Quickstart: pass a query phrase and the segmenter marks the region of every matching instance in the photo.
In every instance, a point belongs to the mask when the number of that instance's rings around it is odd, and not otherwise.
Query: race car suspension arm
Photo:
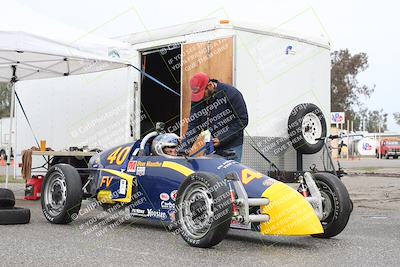
[[[232,204],[237,206],[239,214],[233,216],[233,220],[241,223],[246,224],[256,222],[268,222],[270,218],[265,214],[249,214],[250,207],[256,207],[265,206],[269,204],[269,200],[265,198],[249,198],[237,174],[233,172],[228,174],[225,179],[229,184],[234,186],[236,193],[236,198]]]
[[[299,178],[300,182],[306,184],[311,196],[306,197],[306,200],[310,203],[319,219],[321,220],[323,216],[322,197],[320,192],[310,172],[305,172],[304,175],[304,179],[301,175]]]

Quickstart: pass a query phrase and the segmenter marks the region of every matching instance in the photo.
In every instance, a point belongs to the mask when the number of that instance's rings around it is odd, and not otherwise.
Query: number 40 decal
[[[115,164],[120,165],[124,162],[127,157],[129,153],[131,148],[130,146],[122,148],[122,146],[112,152],[107,158],[109,164],[113,164],[115,160]]]
[[[242,182],[245,186],[246,185],[252,181],[252,180],[256,179],[260,179],[263,175],[261,173],[257,172],[247,169],[243,169],[242,172]]]

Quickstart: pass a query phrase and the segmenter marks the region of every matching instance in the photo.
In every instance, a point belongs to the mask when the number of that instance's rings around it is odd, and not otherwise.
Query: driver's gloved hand
[[[219,151],[219,153],[218,154],[225,158],[229,160],[232,160],[236,158],[236,154],[234,150],[233,150],[227,149],[229,150],[223,150]]]
[[[181,148],[180,148],[178,149],[177,150],[177,156],[188,156],[189,154],[189,150]]]

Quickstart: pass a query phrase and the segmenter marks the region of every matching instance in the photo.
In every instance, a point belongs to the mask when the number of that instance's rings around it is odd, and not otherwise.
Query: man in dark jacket
[[[190,81],[190,85],[192,92],[192,103],[188,129],[182,143],[181,147],[185,150],[190,149],[200,133],[209,130],[216,153],[225,156],[227,151],[234,151],[236,155],[233,159],[240,162],[242,154],[244,129],[248,124],[248,116],[246,104],[241,93],[234,87],[209,78],[206,73],[196,73]]]

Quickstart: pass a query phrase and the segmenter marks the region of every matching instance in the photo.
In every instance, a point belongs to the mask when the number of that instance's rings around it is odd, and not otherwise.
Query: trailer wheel
[[[0,209],[3,208],[10,208],[14,207],[15,203],[15,198],[14,194],[11,190],[3,188],[0,188]]]
[[[66,164],[57,164],[50,168],[45,177],[43,182],[41,199],[42,211],[47,220],[56,224],[67,224],[77,217],[77,215],[80,209],[82,198],[82,183],[78,172],[73,166]]]
[[[352,203],[347,190],[341,180],[334,175],[330,173],[315,173],[313,175],[316,184],[323,198],[322,207],[323,205],[323,216],[321,220],[322,225],[325,233],[321,234],[313,235],[313,237],[325,238],[329,238],[337,235],[343,231],[347,224],[352,210]]]
[[[232,217],[232,206],[229,189],[225,182],[221,180],[218,176],[208,173],[198,172],[187,177],[181,185],[177,193],[176,208],[177,209],[176,218],[178,230],[183,239],[190,245],[195,247],[208,248],[218,244],[224,239],[229,229]]]
[[[314,139],[326,136],[327,128],[325,118],[320,108],[315,105],[311,103],[304,103],[296,106],[292,111],[289,117],[288,124],[288,130],[289,138],[294,148],[299,151],[303,154],[312,154],[318,152],[322,148],[324,144],[324,140],[316,140]]]

